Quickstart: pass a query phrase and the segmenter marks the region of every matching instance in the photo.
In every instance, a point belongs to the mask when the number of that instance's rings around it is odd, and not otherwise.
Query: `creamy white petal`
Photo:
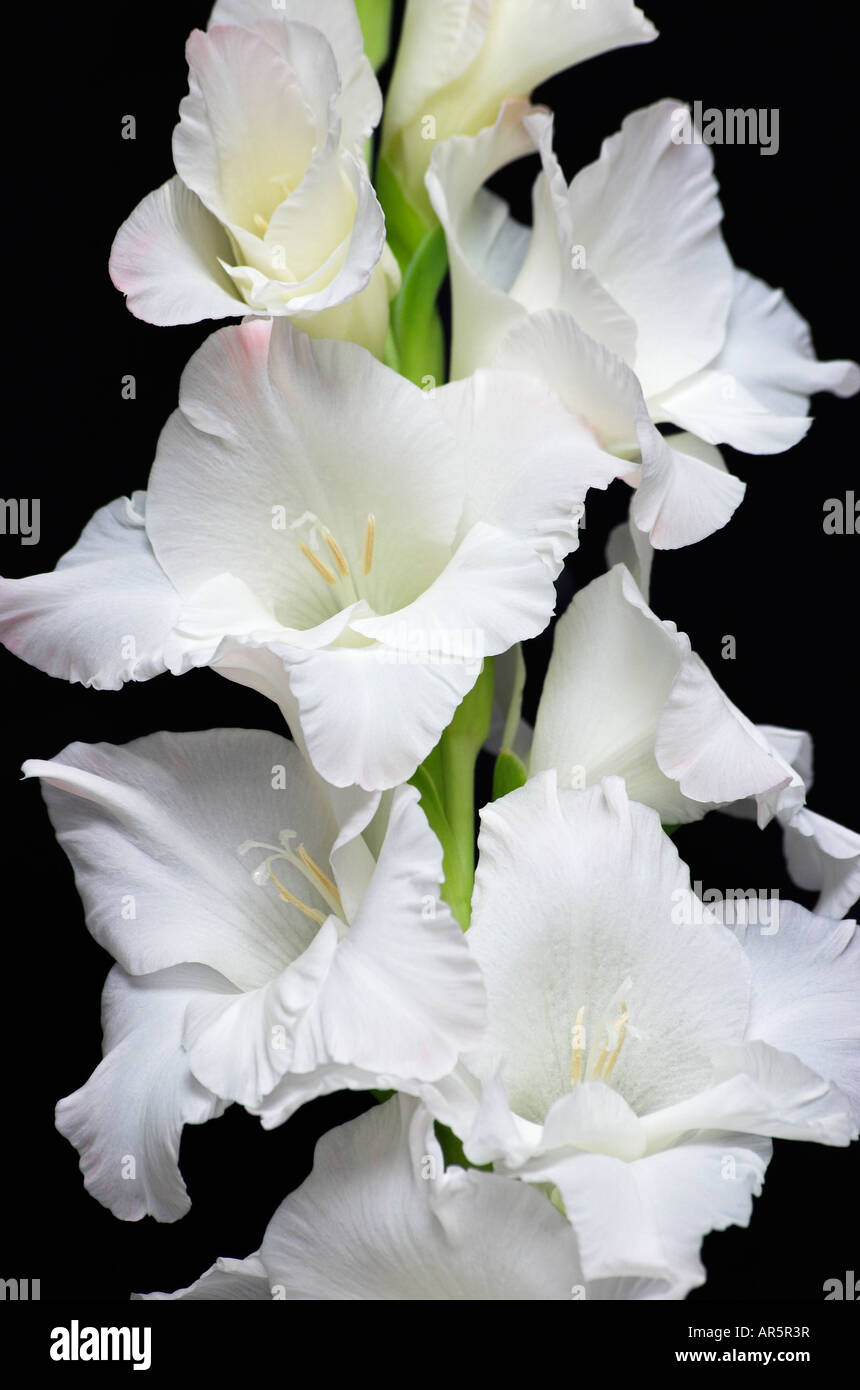
[[[675,823],[698,819],[715,803],[736,801],[739,786],[758,798],[762,825],[799,780],[758,731],[725,696],[682,632],[650,612],[625,566],[619,565],[581,590],[555,627],[553,651],[539,705],[529,766],[532,773],[555,768],[562,786],[584,787],[607,775],[624,776],[630,796],[658,810],[666,823]]]
[[[492,362],[506,333],[528,312],[559,308],[573,314],[588,332],[625,357],[633,357],[636,326],[587,267],[581,267],[573,254],[575,236],[569,217],[564,180],[552,150],[552,117],[524,102],[507,101],[493,126],[472,139],[457,137],[436,147],[427,176],[428,195],[446,233],[452,281],[453,309],[452,376],[458,378]],[[498,168],[531,153],[539,153],[544,167],[534,188],[535,227],[529,239],[511,220],[506,206],[482,187]]]
[[[591,1280],[617,1275],[669,1279],[674,1285],[673,1297],[680,1298],[705,1281],[706,1274],[699,1255],[702,1238],[710,1231],[749,1223],[753,1197],[760,1193],[771,1145],[750,1135],[727,1134],[718,1138],[700,1137],[629,1163],[601,1154],[588,1154],[547,1169],[558,1184],[569,1219],[576,1230],[585,1272]]]
[[[531,543],[555,573],[578,542],[578,521],[589,487],[606,488],[616,475],[619,467],[599,446],[589,426],[577,419],[549,386],[522,371],[480,369],[466,379],[442,387],[434,397],[448,423],[470,452],[466,502],[459,529],[462,536],[477,522],[487,522]]]
[[[202,733],[154,734],[124,746],[72,744],[52,762],[31,760],[23,765],[26,776],[39,776],[58,840],[71,859],[92,935],[131,973],[142,974],[183,962],[199,962],[219,971],[239,989],[254,989],[271,981],[308,946],[315,924],[286,909],[274,888],[257,887],[252,878],[255,861],[239,855],[238,848],[249,839],[278,844],[281,829],[294,829],[317,864],[326,864],[339,829],[324,788],[294,745],[276,734],[245,730],[213,730]],[[304,899],[309,884],[290,863],[281,863],[278,876],[291,892]]]
[[[713,443],[724,442],[751,453],[774,453],[789,448],[808,432],[810,396],[819,391],[830,391],[845,398],[860,390],[860,368],[850,361],[817,361],[809,327],[783,294],[748,273],[735,268],[732,305],[724,348],[706,370],[680,383],[653,402],[657,417],[671,419]]]
[[[281,178],[291,190],[303,180],[321,133],[291,60],[293,47],[314,49],[315,85],[331,99],[338,93],[338,70],[330,47],[319,30],[270,22],[252,30],[234,26],[219,26],[208,33],[193,31],[186,45],[189,74],[189,92],[180,105],[180,119],[173,136],[173,157],[179,176],[221,222],[254,232],[256,215],[267,220],[285,197]]]
[[[188,1000],[200,989],[218,988],[218,976],[202,967],[182,967],[148,976],[130,977],[117,965],[109,974],[103,995],[104,1059],[82,1088],[59,1102],[56,1112],[57,1129],[79,1150],[86,1189],[120,1219],[137,1220],[149,1213],[161,1221],[173,1221],[185,1214],[191,1204],[178,1168],[179,1141],[184,1123],[201,1123],[223,1112],[224,1105],[194,1079],[182,1049],[182,1020]]]
[[[227,572],[242,580],[290,626],[310,628],[347,605],[313,569],[300,547],[313,539],[292,525],[312,513],[337,541],[356,580],[376,611],[391,611],[415,597],[438,574],[447,559],[463,505],[464,485],[456,441],[425,393],[385,367],[357,345],[308,339],[280,320],[273,324],[254,321],[213,334],[188,364],[180,388],[180,409],[163,430],[153,470],[148,524],[156,554],[183,593],[191,594],[205,581]],[[368,516],[376,518],[372,570],[364,584],[363,563]]]
[[[265,1234],[261,1254],[273,1284],[281,1287],[289,1300],[568,1300],[582,1280],[571,1228],[545,1197],[507,1178],[455,1168],[447,1170],[427,1112],[401,1096],[324,1136],[317,1147],[312,1175],[279,1208]]]
[[[302,23],[321,30],[333,50],[340,76],[341,90],[338,105],[349,139],[356,141],[370,133],[378,123],[382,110],[382,95],[370,64],[365,56],[361,30],[353,0],[291,0],[276,9],[271,0],[216,0],[209,21],[209,29],[218,24],[231,24],[253,28],[261,23],[282,17],[289,23]]]
[[[389,788],[409,779],[436,743],[480,673],[480,660],[431,660],[421,653],[374,644],[367,646],[313,652],[296,648],[288,651],[290,687],[299,709],[303,735],[315,767],[334,787],[356,784],[367,789]]]
[[[732,263],[719,230],[722,215],[710,148],[700,143],[678,144],[671,138],[678,125],[679,104],[667,99],[629,115],[616,135],[604,142],[599,159],[576,175],[570,187],[570,210],[577,241],[585,247],[589,266],[601,283],[637,323],[636,370],[647,397],[656,394],[710,363],[723,347],[733,290]]]
[[[114,285],[126,294],[128,309],[146,322],[171,325],[242,315],[248,310],[221,264],[231,256],[230,241],[220,222],[176,175],[159,188],[146,196],[119,229],[111,250],[109,269]]]
[[[639,489],[630,508],[636,528],[650,533],[650,543],[660,548],[676,548],[703,539],[728,521],[743,495],[744,485],[728,473],[719,454],[687,434],[664,438],[651,423],[639,380],[623,358],[585,331],[570,312],[543,310],[529,315],[507,331],[495,356],[495,366],[530,372],[542,378],[557,394],[571,413],[593,431],[600,446],[623,459],[641,458],[641,465],[617,463],[617,473]]]
[[[134,499],[120,498],[96,512],[73,548],[61,557],[54,572],[0,582],[0,639],[14,654],[54,676],[102,689],[119,689],[125,680],[146,680],[166,670],[165,643],[180,608],[180,597],[154,556],[144,525],[144,494],[135,494]]]
[[[784,848],[789,874],[798,886],[819,892],[814,911],[823,916],[838,918],[844,916],[860,898],[860,835],[802,806],[784,821]]]
[[[735,903],[732,924],[752,963],[750,1015],[746,1035],[793,1054],[851,1098],[856,1118],[860,1121],[860,940],[854,921],[835,921],[811,913],[794,903],[782,901],[767,923],[762,922],[755,903]]]
[[[484,995],[481,977],[459,928],[438,896],[442,877],[441,850],[425,819],[414,788],[402,788],[395,794],[379,859],[348,932],[329,917],[304,955],[267,987],[227,1000],[201,998],[189,1006],[184,1040],[193,1073],[208,1087],[257,1111],[286,1074],[300,1073],[304,1098],[328,1091],[337,1068],[399,1078],[429,1080],[450,1072],[461,1051],[477,1043],[483,1022]]]
[[[389,145],[397,134],[426,111],[435,114],[439,140],[459,132],[472,133],[494,121],[500,102],[507,96],[523,96],[555,73],[615,47],[648,41],[657,35],[653,27],[631,0],[601,0],[600,6],[573,7],[564,0],[536,0],[525,10],[518,0],[443,0],[430,6],[419,0],[409,0],[398,57],[386,102],[385,142]]]
[[[554,773],[546,773],[484,809],[469,942],[487,981],[489,1025],[482,1053],[485,1078],[502,1057],[509,1105],[524,1119],[541,1125],[554,1102],[570,1094],[574,1044],[571,1037],[578,1021],[584,1028],[583,1064],[596,1060],[604,1026],[616,1022],[622,998],[629,1016],[630,1039],[619,1049],[612,1084],[639,1115],[699,1090],[711,1075],[711,1051],[741,1037],[747,1013],[748,965],[737,942],[703,913],[695,923],[682,909],[692,906],[688,872],[654,812],[628,800],[618,778],[581,793],[557,791]]]

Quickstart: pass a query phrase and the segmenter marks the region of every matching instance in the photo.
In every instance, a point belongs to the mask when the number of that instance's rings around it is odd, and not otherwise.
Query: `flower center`
[[[253,848],[273,851],[252,873],[253,882],[261,886],[271,880],[284,901],[318,924],[323,924],[328,914],[306,903],[287,888],[276,875],[271,866],[275,861],[282,860],[292,865],[315,890],[331,912],[344,921],[346,915],[335,883],[320,867],[300,842],[293,851],[290,843],[298,837],[294,830],[283,830],[280,834],[280,846],[259,842],[248,841],[239,846],[238,853],[243,855]]]
[[[348,602],[355,602],[359,597],[351,570],[341,545],[326,525],[313,512],[306,512],[291,524],[290,529],[306,536],[306,540],[299,540],[299,549],[314,571],[331,587],[340,591],[340,596]],[[364,578],[370,575],[373,564],[376,528],[375,514],[370,513],[367,517],[360,569]]]
[[[571,1034],[571,1046],[570,1083],[572,1088],[584,1081],[601,1081],[608,1083],[622,1050],[629,1029],[629,1013],[624,999],[618,996],[628,991],[632,981],[627,980],[608,1007],[607,1014],[616,1016],[609,1022],[605,1016],[599,1027],[591,1032],[591,1038],[585,1021],[586,1015],[586,1005],[579,1007]]]
[[[268,218],[256,211],[253,215],[253,223],[263,237],[269,229],[269,220],[278,206],[292,193],[293,187],[286,174],[278,174],[270,177],[268,181],[280,190],[281,196],[271,210]]]

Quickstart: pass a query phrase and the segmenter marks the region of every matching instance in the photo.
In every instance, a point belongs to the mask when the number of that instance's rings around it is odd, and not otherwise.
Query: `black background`
[[[109,959],[87,934],[67,861],[55,845],[36,785],[17,785],[22,759],[54,756],[71,740],[122,742],[162,728],[278,727],[277,711],[262,698],[206,671],[99,694],[52,680],[0,651],[0,678],[5,699],[2,794],[5,813],[3,1075],[5,1229],[0,1277],[41,1278],[42,1299],[125,1300],[131,1290],[173,1289],[191,1281],[220,1254],[243,1256],[256,1248],[276,1204],[308,1173],[317,1136],[367,1106],[366,1098],[347,1094],[314,1102],[272,1134],[234,1105],[220,1120],[184,1132],[180,1162],[194,1205],[175,1225],[120,1223],[84,1192],[73,1148],[53,1130],[53,1104],[85,1081],[100,1057],[99,995]],[[88,8],[71,27],[40,7],[15,15],[6,60],[29,75],[7,143],[7,219],[14,238],[6,264],[6,335],[16,385],[4,419],[8,448],[4,496],[41,498],[41,544],[31,547],[0,537],[0,567],[7,576],[51,569],[99,505],[145,484],[159,430],[175,405],[181,368],[216,324],[161,329],[133,319],[107,277],[107,257],[115,230],[139,199],[171,175],[170,136],[187,83],[183,40],[209,17],[206,3]],[[666,95],[718,107],[777,107],[781,148],[775,157],[738,145],[715,149],[730,249],[737,263],[784,289],[813,327],[820,357],[857,355],[852,309],[856,223],[848,211],[855,139],[854,54],[841,7],[798,7],[798,23],[785,6],[654,0],[645,9],[662,32],[656,43],[603,56],[552,81],[537,94],[556,110],[556,146],[569,179],[628,112]],[[856,403],[816,397],[812,433],[790,455],[756,458],[725,452],[730,468],[750,483],[742,508],[727,528],[693,548],[657,557],[651,606],[684,629],[731,696],[753,720],[812,730],[817,752],[812,808],[855,827],[858,766],[855,655],[857,536],[823,534],[823,502],[859,486]],[[749,1230],[711,1235],[704,1245],[710,1281],[693,1299],[821,1300],[823,1281],[860,1265],[854,1218],[855,1153],[780,1142]],[[714,816],[676,836],[682,854],[705,884],[769,887],[811,905],[783,874],[779,833]],[[601,570],[607,527],[624,516],[628,492],[619,482],[606,497],[591,495],[583,544],[560,583],[560,603]],[[524,219],[534,166],[527,162],[504,185]],[[529,644],[532,704],[550,643]],[[721,661],[721,638],[737,638],[737,660]],[[137,399],[121,400],[121,377],[136,376]],[[136,116],[137,140],[121,139],[122,117]]]

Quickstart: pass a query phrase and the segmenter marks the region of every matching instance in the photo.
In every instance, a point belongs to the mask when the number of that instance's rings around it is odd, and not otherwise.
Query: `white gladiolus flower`
[[[103,688],[208,664],[274,698],[300,732],[317,771],[337,786],[392,787],[408,779],[435,744],[480,673],[481,661],[544,629],[554,609],[554,581],[577,536],[587,487],[608,485],[617,466],[542,383],[523,374],[489,371],[427,394],[351,343],[313,341],[284,322],[255,320],[214,333],[191,360],[182,379],[179,408],[163,430],[146,500],[119,501],[99,511],[54,573],[2,584],[0,634],[16,654],[55,675]]]
[[[107,978],[103,1002],[104,1058],[84,1087],[58,1103],[57,1127],[79,1150],[87,1189],[121,1218],[176,1220],[190,1205],[176,1162],[183,1124],[204,1122],[235,1100],[272,1127],[287,1119],[304,1101],[336,1089],[411,1086],[451,1071],[461,1050],[475,1044],[485,1017],[484,987],[460,929],[439,897],[442,852],[410,787],[399,788],[369,827],[380,797],[334,791],[316,775],[295,745],[274,734],[240,730],[215,730],[196,734],[156,734],[123,746],[74,744],[53,761],[26,762],[25,775],[39,776],[58,839],[73,864],[91,933],[118,961]]]
[[[328,1133],[318,1142],[312,1175],[281,1204],[268,1226],[260,1251],[244,1260],[221,1259],[190,1287],[171,1294],[136,1295],[154,1300],[419,1301],[464,1300],[641,1300],[673,1297],[669,1283],[636,1279],[601,1280],[585,1284],[571,1227],[546,1197],[512,1179],[453,1166],[446,1169],[429,1113],[414,1101],[401,1096]]]
[[[421,181],[434,143],[458,134],[471,134],[494,122],[503,99],[514,96],[525,97],[543,81],[573,65],[614,48],[651,41],[657,31],[631,0],[588,0],[588,4],[558,0],[432,0],[409,0],[394,72],[386,97],[382,152],[401,177],[408,194],[419,210],[427,205]]]
[[[385,241],[384,217],[372,189],[360,147],[381,113],[381,93],[362,49],[361,31],[351,0],[315,5],[306,0],[290,0],[289,14],[248,28],[229,21],[255,18],[251,4],[217,5],[209,32],[194,31],[187,44],[190,90],[182,102],[172,144],[177,175],[145,198],[116,235],[110,262],[111,276],[136,315],[155,324],[174,324],[246,314],[287,315],[316,336],[354,338],[381,355],[388,327],[388,302],[399,286],[399,272]]]
[[[609,774],[624,777],[629,796],[658,811],[663,823],[674,824],[698,820],[715,807],[754,797],[760,827],[779,814],[788,814],[804,804],[803,779],[724,693],[685,635],[671,621],[661,621],[647,606],[625,565],[617,565],[579,591],[555,627],[553,651],[539,703],[532,743],[525,757],[530,775],[554,769],[560,786],[583,790]]]
[[[463,1138],[467,1158],[534,1183],[554,1183],[575,1231],[585,1278],[628,1276],[671,1279],[682,1293],[704,1279],[698,1248],[705,1232],[747,1222],[770,1155],[770,1136],[844,1145],[856,1136],[860,1105],[857,1053],[860,954],[852,923],[819,919],[792,904],[782,904],[778,932],[722,925],[690,891],[689,873],[653,811],[629,800],[618,778],[582,793],[558,790],[554,773],[546,773],[484,809],[471,927],[467,936],[487,982],[489,1022],[484,1043],[451,1078],[422,1092],[434,1113]]]
[[[700,540],[727,522],[743,495],[743,484],[728,474],[713,445],[723,442],[750,453],[772,453],[787,449],[807,433],[809,396],[823,389],[850,396],[860,388],[860,369],[850,361],[817,362],[807,325],[779,292],[734,267],[719,229],[722,215],[709,146],[674,142],[680,108],[670,100],[633,113],[568,187],[552,150],[552,115],[515,100],[505,104],[495,125],[473,138],[457,137],[436,148],[426,180],[432,204],[446,232],[452,276],[454,320],[452,375],[461,376],[489,363],[532,370],[549,382],[574,413],[587,420],[607,449],[632,461],[625,479],[638,489],[632,505],[633,522],[661,549]],[[505,203],[483,185],[497,169],[527,154],[539,154],[542,166],[533,191],[534,225],[531,231],[513,220]],[[653,422],[671,422],[686,435],[662,439]]]

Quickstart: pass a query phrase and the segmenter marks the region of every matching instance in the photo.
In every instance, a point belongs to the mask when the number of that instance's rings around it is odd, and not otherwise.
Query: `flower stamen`
[[[582,1075],[582,1064],[586,1041],[586,1033],[583,1020],[586,1006],[582,1006],[578,1011],[575,1024],[572,1031],[572,1054],[570,1070],[570,1076],[571,1086],[575,1086],[580,1082]]]
[[[332,534],[327,528],[323,528],[323,536],[332,554],[338,570],[343,577],[348,577],[350,572],[345,557],[341,548]]]
[[[302,553],[315,569],[330,585],[334,585],[337,581],[335,575],[327,565],[317,556],[316,556],[306,544],[300,542],[300,549]]]
[[[370,572],[372,567],[375,541],[376,521],[375,514],[368,514],[365,536],[363,559],[363,573],[367,576]]]
[[[268,867],[268,876],[275,885],[282,899],[297,908],[303,913],[320,925],[325,921],[324,915],[317,910],[310,907],[290,892],[279,880],[270,867]]]

